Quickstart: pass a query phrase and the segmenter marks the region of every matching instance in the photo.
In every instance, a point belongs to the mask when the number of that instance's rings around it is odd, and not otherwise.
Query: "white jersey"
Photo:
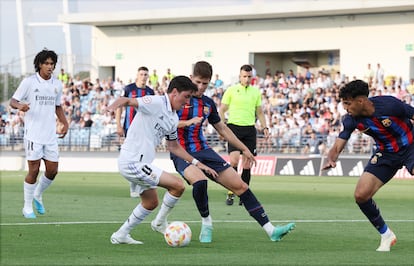
[[[63,86],[60,80],[57,79],[52,76],[49,80],[45,80],[37,73],[24,79],[20,84],[12,98],[23,103],[26,103],[30,105],[30,109],[25,113],[24,122],[25,127],[24,136],[26,139],[39,144],[49,144],[57,142],[56,125],[56,106],[61,106],[61,98]]]
[[[168,140],[177,140],[177,134],[178,118],[176,111],[172,110],[168,95],[161,96],[157,95],[155,96],[145,96],[140,98],[136,98],[139,106],[136,114],[128,130],[127,136],[121,148],[119,159],[122,162],[135,162],[152,163],[155,158],[156,148],[164,137]]]

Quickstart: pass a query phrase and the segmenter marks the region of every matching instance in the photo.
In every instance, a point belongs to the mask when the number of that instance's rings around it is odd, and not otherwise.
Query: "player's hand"
[[[188,120],[189,124],[188,126],[195,125],[201,123],[203,119],[203,117],[193,117],[192,119]]]
[[[264,137],[265,138],[267,138],[265,139],[269,138],[270,134],[270,131],[268,127],[264,127],[262,131],[263,131]]]
[[[59,123],[58,122],[57,127],[56,133],[58,134],[58,138],[64,138],[66,135],[68,131],[68,126],[69,128],[68,124],[64,123]]]
[[[218,174],[216,171],[209,167],[205,165],[200,162],[198,162],[196,166],[200,169],[209,174],[214,178],[217,178]]]
[[[243,158],[245,162],[248,162],[250,166],[256,166],[257,162],[255,157],[248,149],[244,151],[243,150],[243,154],[242,152],[244,158]]]
[[[117,126],[117,133],[119,137],[123,137],[124,135],[124,128],[123,130],[122,126]]]
[[[23,112],[27,112],[30,108],[30,103],[23,103],[21,101],[18,109],[19,110]]]
[[[331,168],[335,168],[336,166],[336,162],[332,161],[328,161],[323,165],[322,170],[327,170]]]

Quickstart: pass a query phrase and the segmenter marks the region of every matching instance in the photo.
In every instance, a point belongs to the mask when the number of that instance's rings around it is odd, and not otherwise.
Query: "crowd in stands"
[[[338,72],[332,73],[324,69],[312,70],[304,67],[302,72],[295,73],[292,69],[287,72],[266,70],[265,74],[254,73],[252,84],[258,87],[262,93],[262,105],[271,137],[267,139],[259,138],[258,148],[260,152],[305,153],[324,153],[333,143],[341,128],[341,116],[346,113],[338,99],[339,89],[351,79]],[[114,80],[110,77],[105,80],[98,80],[92,81],[88,79],[81,80],[79,76],[71,77],[62,70],[58,76],[64,84],[62,103],[71,130],[87,128],[99,136],[113,135],[116,131],[114,116],[105,111],[105,107],[121,95],[123,88],[126,84],[118,78]],[[384,76],[384,71],[379,63],[374,71],[368,63],[367,72],[359,77],[352,77],[352,79],[362,79],[370,84],[370,96],[385,95],[391,95],[414,106],[414,79],[408,82],[399,77],[391,76]],[[8,108],[3,112],[0,127],[0,136],[23,136],[23,113]],[[349,153],[369,153],[373,147],[370,138],[356,131],[349,141],[347,148]],[[170,69],[160,79],[154,69],[150,75],[148,86],[153,88],[156,94],[164,94],[173,75]],[[205,94],[212,97],[219,109],[222,95],[227,87],[233,84],[227,84],[216,74]],[[206,135],[219,140],[213,128],[206,124]],[[4,145],[4,137],[0,143]]]

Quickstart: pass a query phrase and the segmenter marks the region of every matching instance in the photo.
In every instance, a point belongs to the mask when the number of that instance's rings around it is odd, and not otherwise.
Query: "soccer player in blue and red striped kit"
[[[385,222],[373,198],[377,191],[392,178],[401,167],[405,166],[410,173],[414,175],[414,132],[413,128],[414,112],[414,107],[407,104],[392,96],[385,96],[369,97],[369,88],[368,84],[360,80],[355,80],[345,85],[340,91],[339,96],[341,99],[344,107],[348,113],[343,117],[343,129],[340,133],[333,146],[329,151],[327,156],[327,160],[323,168],[325,170],[336,166],[336,162],[352,133],[356,129],[372,137],[376,143],[376,149],[365,168],[355,188],[354,196],[357,204],[364,214],[381,235],[381,241],[377,251],[390,251],[391,247],[396,243],[397,239],[395,235]]]
[[[136,81],[125,86],[123,93],[121,96],[131,98],[137,98],[142,97],[146,95],[154,95],[154,90],[146,85],[149,77],[149,71],[147,67],[141,65],[138,69]],[[117,132],[120,137],[126,137],[128,129],[133,120],[136,113],[136,108],[129,106],[125,106],[125,113],[124,122],[125,123],[121,124],[121,120],[122,108],[119,108],[116,112],[116,116]],[[130,183],[130,196],[134,198],[139,197],[139,194],[136,190],[136,186],[132,183]]]
[[[191,77],[192,81],[197,87],[198,91],[194,93],[192,98],[189,103],[184,106],[184,108],[177,112],[180,120],[178,126],[178,140],[182,147],[197,160],[213,169],[218,173],[217,177],[211,176],[194,166],[191,162],[187,162],[173,154],[171,156],[177,171],[193,188],[193,198],[201,217],[202,224],[199,239],[201,243],[208,243],[212,242],[212,237],[213,223],[209,210],[207,187],[207,182],[208,178],[233,192],[243,200],[244,206],[247,211],[260,225],[272,241],[279,241],[295,227],[295,223],[289,223],[282,226],[274,226],[270,221],[264,209],[248,186],[240,177],[234,169],[218,154],[209,146],[203,133],[203,123],[207,120],[217,131],[221,136],[242,151],[251,164],[256,162],[254,156],[248,149],[221,120],[216,108],[214,101],[210,98],[204,95],[212,76],[212,67],[208,62],[200,61],[194,65],[193,74]],[[153,229],[162,233],[165,228],[166,220],[161,221],[156,219],[151,224]]]

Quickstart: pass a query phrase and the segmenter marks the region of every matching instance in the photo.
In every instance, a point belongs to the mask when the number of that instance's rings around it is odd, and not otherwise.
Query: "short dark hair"
[[[147,71],[149,71],[147,67],[143,66],[142,66],[138,68],[138,71],[142,71],[141,70],[149,72]]]
[[[213,71],[212,67],[208,62],[204,61],[199,61],[194,65],[193,72],[193,76],[197,76],[198,77],[211,79]]]
[[[356,98],[358,96],[367,96],[368,98],[369,92],[369,87],[367,83],[361,80],[355,80],[344,85],[340,90],[339,94],[339,98],[344,99]]]
[[[176,88],[178,92],[189,91],[193,92],[197,92],[197,87],[188,77],[184,76],[175,76],[170,82],[167,92],[168,93],[172,92],[173,89]]]
[[[50,58],[53,62],[55,66],[57,66],[56,65],[58,58],[57,54],[53,51],[46,48],[43,49],[43,50],[38,53],[35,57],[33,62],[36,73],[40,71],[40,69],[39,65],[45,63],[47,59],[49,59]]]
[[[240,71],[252,72],[251,71],[253,70],[251,65],[246,64],[242,66],[241,65]]]

